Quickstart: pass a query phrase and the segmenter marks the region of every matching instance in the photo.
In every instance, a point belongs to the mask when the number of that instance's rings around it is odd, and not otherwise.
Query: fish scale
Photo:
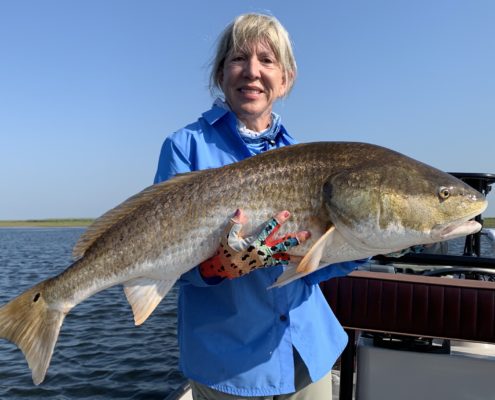
[[[321,142],[290,146],[264,153],[225,167],[180,175],[168,181],[149,187],[100,217],[81,237],[74,249],[75,262],[61,274],[38,284],[0,308],[0,336],[14,342],[24,353],[36,385],[44,379],[60,329],[66,314],[85,298],[114,285],[123,284],[125,294],[132,308],[136,325],[144,322],[180,276],[214,254],[218,247],[224,227],[237,208],[243,208],[250,220],[244,227],[245,236],[255,234],[265,222],[280,210],[291,210],[292,218],[283,225],[279,234],[304,230],[311,231],[311,239],[290,250],[291,257],[299,256],[299,264],[292,263],[275,282],[275,286],[286,284],[328,264],[357,259],[465,235],[479,230],[481,226],[470,219],[483,211],[488,204],[482,195],[452,176],[391,150],[370,144],[343,142]]]

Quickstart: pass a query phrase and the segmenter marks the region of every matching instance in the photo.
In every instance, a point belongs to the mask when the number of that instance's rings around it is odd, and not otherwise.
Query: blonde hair
[[[242,51],[254,43],[262,42],[269,45],[282,69],[287,85],[287,89],[285,95],[289,93],[294,83],[297,71],[296,61],[293,54],[292,45],[287,31],[275,17],[263,14],[250,13],[238,16],[233,22],[228,25],[219,37],[216,54],[212,64],[210,76],[210,89],[213,94],[216,88],[221,90],[221,75],[225,60],[231,51]]]

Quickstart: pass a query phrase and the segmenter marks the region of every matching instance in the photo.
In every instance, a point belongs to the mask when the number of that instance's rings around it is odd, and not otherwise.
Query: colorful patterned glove
[[[245,238],[240,236],[243,225],[248,221],[242,210],[238,209],[224,231],[219,248],[214,256],[200,264],[201,275],[206,278],[219,277],[233,279],[244,275],[256,269],[277,265],[287,265],[290,259],[287,250],[307,240],[310,236],[309,231],[302,231],[292,234],[288,234],[280,238],[274,238],[280,227],[290,216],[289,211],[282,211],[268,221],[257,236]]]

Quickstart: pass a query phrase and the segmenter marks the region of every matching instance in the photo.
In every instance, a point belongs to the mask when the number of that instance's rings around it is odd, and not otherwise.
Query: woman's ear
[[[217,73],[217,83],[219,87],[223,89],[222,87],[223,85],[224,74],[223,69],[223,64],[219,69]]]
[[[282,84],[280,88],[279,97],[283,97],[287,94],[289,89],[292,85],[294,79],[294,75],[293,71],[288,73],[284,73],[282,77]]]

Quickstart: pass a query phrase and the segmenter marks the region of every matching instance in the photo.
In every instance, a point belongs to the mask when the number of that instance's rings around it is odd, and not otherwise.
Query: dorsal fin
[[[95,220],[81,236],[73,249],[72,256],[77,259],[83,256],[87,249],[97,241],[107,230],[142,206],[146,204],[156,197],[183,183],[188,181],[196,175],[205,171],[196,171],[188,173],[179,174],[168,180],[148,187],[123,202],[114,208],[110,210]]]

